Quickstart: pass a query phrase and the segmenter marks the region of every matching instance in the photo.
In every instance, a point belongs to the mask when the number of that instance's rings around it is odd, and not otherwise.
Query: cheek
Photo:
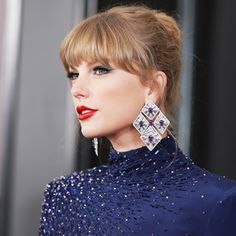
[[[75,113],[76,111],[76,107],[78,106],[78,102],[72,95],[72,100],[74,107]]]
[[[107,92],[103,94],[103,98],[104,104],[103,108],[107,115],[110,116],[110,121],[115,120],[131,123],[134,121],[143,105],[145,100],[144,96],[142,94],[144,93],[134,86],[124,86],[124,85],[119,88],[115,89],[106,90]]]

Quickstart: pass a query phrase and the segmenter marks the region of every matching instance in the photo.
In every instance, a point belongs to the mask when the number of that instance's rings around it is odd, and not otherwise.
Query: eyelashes
[[[101,75],[109,73],[112,69],[107,67],[101,66],[97,66],[93,68],[93,74],[97,75]]]
[[[79,77],[79,73],[77,72],[69,72],[68,71],[67,76],[70,80],[74,80],[78,78]]]
[[[111,72],[112,70],[113,69],[108,67],[102,66],[95,66],[92,70],[92,75],[99,76],[107,74]],[[79,78],[79,72],[68,72],[67,74],[67,78],[71,80],[75,80],[75,79]]]

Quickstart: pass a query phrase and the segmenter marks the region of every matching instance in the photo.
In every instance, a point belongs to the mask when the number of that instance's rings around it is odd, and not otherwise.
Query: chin
[[[81,130],[81,132],[84,137],[89,139],[92,138],[97,137],[93,134],[89,134],[86,132],[82,132]]]
[[[83,136],[90,139],[91,138],[98,137],[102,135],[98,132],[97,133],[97,129],[96,131],[91,129],[92,130],[86,129],[81,128],[81,132]]]

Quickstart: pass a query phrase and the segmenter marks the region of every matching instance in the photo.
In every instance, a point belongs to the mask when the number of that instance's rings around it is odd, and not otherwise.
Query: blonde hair
[[[167,84],[164,97],[164,104],[166,115],[172,118],[173,111],[178,101],[179,93],[179,82],[181,66],[181,32],[176,22],[173,18],[162,12],[143,6],[117,6],[92,16],[84,20],[69,33],[64,40],[61,46],[60,55],[62,61],[67,72],[83,62],[91,63],[98,62],[109,66],[111,62],[120,68],[131,73],[138,75],[143,83],[151,79],[150,72],[154,70],[163,71],[167,77]]]

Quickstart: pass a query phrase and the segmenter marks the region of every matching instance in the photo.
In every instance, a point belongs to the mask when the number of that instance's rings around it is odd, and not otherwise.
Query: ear
[[[148,84],[146,88],[146,92],[145,96],[146,102],[150,99],[155,103],[160,106],[162,105],[164,99],[166,84],[167,86],[167,77],[165,73],[161,71],[155,71],[152,78]]]

